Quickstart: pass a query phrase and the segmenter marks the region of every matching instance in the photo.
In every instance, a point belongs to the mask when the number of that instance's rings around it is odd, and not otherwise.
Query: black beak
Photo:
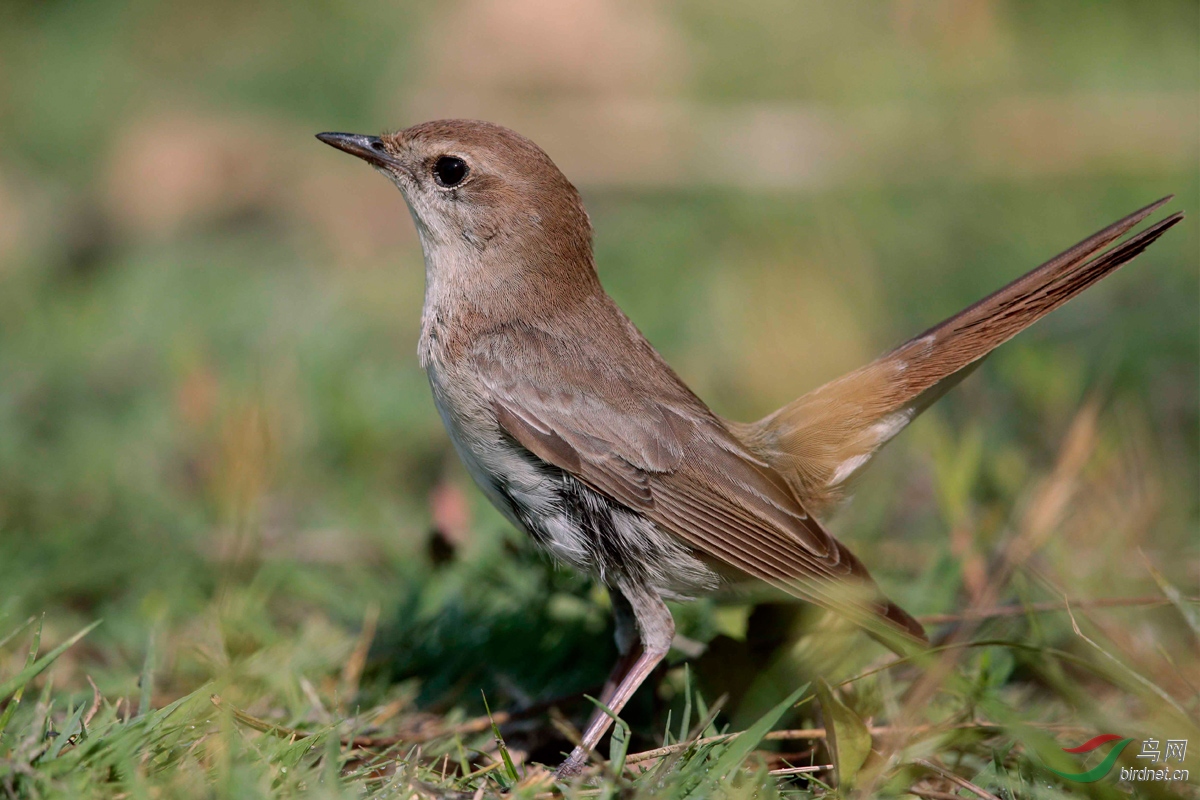
[[[329,145],[362,159],[375,166],[388,167],[395,167],[399,166],[395,159],[388,153],[382,140],[378,137],[365,135],[345,133],[327,132],[315,135],[319,140]]]

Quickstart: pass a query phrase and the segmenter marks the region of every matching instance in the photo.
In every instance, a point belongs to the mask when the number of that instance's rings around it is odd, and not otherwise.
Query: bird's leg
[[[637,636],[628,638],[629,650],[618,663],[610,679],[615,685],[611,692],[602,692],[601,700],[613,714],[619,714],[638,688],[668,653],[674,634],[674,622],[669,610],[661,598],[647,588],[626,584],[620,586],[620,593],[636,623]],[[565,778],[579,773],[587,761],[589,752],[596,747],[613,722],[612,717],[598,708],[589,721],[580,743],[556,772],[557,778]],[[617,615],[619,636],[622,631],[620,604],[614,601],[614,609]]]
[[[601,704],[608,706],[618,685],[632,667],[641,652],[641,642],[636,619],[632,606],[618,588],[614,587],[609,590],[615,624],[614,638],[620,655],[609,675],[597,699]],[[607,716],[600,709],[596,709],[588,723],[589,728],[599,716]]]
[[[602,706],[609,706],[617,687],[628,673],[642,653],[641,639],[638,630],[636,617],[630,603],[616,587],[611,587],[610,593],[615,623],[615,638],[619,653],[619,658],[611,671],[597,699]],[[597,725],[602,718],[607,718],[605,711],[597,707],[590,717],[585,730]]]
[[[617,688],[621,681],[628,673],[642,653],[642,647],[639,639],[635,639],[627,652],[622,653],[610,673],[597,699],[601,705],[609,706]],[[600,716],[608,716],[598,707],[593,713],[588,724],[589,728]]]

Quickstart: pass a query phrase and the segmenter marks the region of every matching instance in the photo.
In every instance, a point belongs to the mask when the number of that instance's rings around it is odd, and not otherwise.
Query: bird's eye
[[[468,166],[462,159],[452,156],[443,156],[438,159],[433,168],[433,173],[437,183],[444,187],[452,187],[461,183],[468,173]]]

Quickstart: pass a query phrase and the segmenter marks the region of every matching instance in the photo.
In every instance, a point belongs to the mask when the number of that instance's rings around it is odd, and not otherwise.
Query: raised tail
[[[728,423],[731,430],[786,478],[810,512],[820,513],[843,496],[847,482],[867,464],[876,451],[907,425],[921,411],[960,381],[992,350],[1138,255],[1184,216],[1180,211],[1105,250],[1171,199],[1170,195],[1116,222],[987,297],[864,366],[813,391],[753,424]]]

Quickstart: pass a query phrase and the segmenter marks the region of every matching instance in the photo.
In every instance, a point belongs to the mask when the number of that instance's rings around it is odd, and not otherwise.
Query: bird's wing
[[[821,514],[842,497],[848,482],[867,464],[876,451],[907,425],[921,411],[964,378],[993,349],[1138,255],[1183,216],[1178,212],[1106,251],[1108,247],[1169,200],[1170,196],[1123,218],[982,300],[872,362],[805,395],[756,423],[746,424],[727,422],[727,427],[759,457],[776,469],[810,510]]]
[[[620,355],[603,357],[554,334],[527,329],[520,337],[503,336],[477,343],[471,369],[484,381],[502,429],[520,445],[620,504],[637,511],[702,554],[807,601],[833,608],[877,633],[881,616],[912,637],[923,638],[922,627],[901,609],[881,598],[863,565],[807,513],[784,480],[767,464],[754,457],[645,345],[642,355],[652,358],[653,371],[630,368]],[[588,374],[586,384],[562,373],[563,365]],[[581,384],[593,389],[586,394],[574,388]],[[633,347],[617,352],[635,354]]]

